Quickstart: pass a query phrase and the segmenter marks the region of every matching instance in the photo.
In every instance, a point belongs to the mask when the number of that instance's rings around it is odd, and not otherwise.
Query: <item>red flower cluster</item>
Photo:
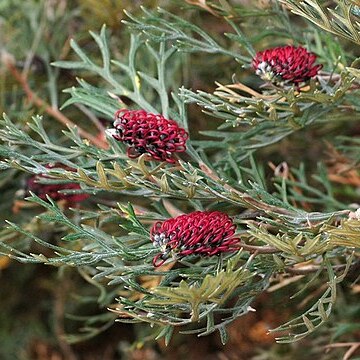
[[[317,75],[318,71],[322,68],[322,64],[314,65],[317,56],[313,53],[309,52],[303,47],[286,46],[282,47],[277,47],[263,51],[257,53],[252,63],[257,75],[259,75],[263,80],[270,81],[276,84],[282,85],[288,83],[292,83],[298,86],[299,84],[307,81],[311,78]]]
[[[217,211],[197,211],[192,213],[180,216],[161,222],[156,222],[151,229],[151,238],[153,245],[160,248],[162,253],[155,256],[153,260],[153,264],[156,268],[161,265],[170,257],[180,258],[191,254],[210,256],[226,252],[236,251],[240,248],[236,246],[240,238],[233,237],[236,227],[228,215]]]
[[[41,179],[52,179],[52,177],[44,174],[35,175],[27,180],[27,190],[32,192],[37,195],[40,199],[46,200],[46,194],[55,201],[66,200],[66,204],[70,206],[74,205],[88,198],[90,196],[87,194],[67,194],[60,192],[63,190],[80,190],[81,188],[79,184],[75,183],[70,183],[48,184],[40,183]],[[45,167],[49,169],[56,168],[62,168],[68,171],[75,171],[75,169],[69,167],[62,164],[49,164]]]
[[[188,133],[184,129],[179,127],[175,121],[166,119],[163,116],[145,112],[144,110],[134,110],[120,109],[115,115],[114,130],[109,132],[116,140],[126,143],[129,147],[126,154],[131,158],[139,157],[142,153],[147,153],[154,159],[160,161],[165,161],[171,163],[175,163],[173,156],[174,153],[186,152],[186,141],[188,137]]]

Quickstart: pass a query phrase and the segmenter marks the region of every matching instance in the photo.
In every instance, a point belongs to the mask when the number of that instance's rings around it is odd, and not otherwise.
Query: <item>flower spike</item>
[[[55,201],[64,200],[69,207],[73,206],[78,203],[83,201],[89,197],[89,195],[85,193],[77,193],[73,194],[60,192],[63,190],[80,190],[81,188],[78,183],[60,183],[48,184],[40,183],[41,179],[53,179],[50,175],[43,174],[39,174],[31,177],[27,180],[26,187],[27,191],[30,191],[37,195],[41,199],[46,200],[46,194]],[[59,163],[54,164],[49,164],[45,167],[49,169],[56,168],[62,168],[67,171],[75,171],[75,169],[69,167]]]
[[[306,82],[317,75],[322,66],[321,64],[315,65],[316,55],[302,47],[286,46],[282,47],[277,47],[258,52],[253,60],[252,65],[256,72],[263,80],[272,82],[277,85],[294,84],[297,86]]]
[[[200,255],[209,256],[218,255],[221,253],[239,250],[238,243],[240,239],[235,237],[236,226],[228,215],[217,211],[197,211],[192,213],[183,215],[161,222],[156,222],[153,226],[150,233],[152,242],[154,246],[160,248],[161,253],[155,256],[152,263],[156,267],[160,266],[169,258],[181,258],[188,255]]]
[[[133,110],[121,109],[116,112],[114,125],[115,129],[112,129],[108,132],[117,140],[125,143],[129,146],[127,150],[127,155],[131,158],[136,158],[145,153],[151,156],[152,160],[165,161],[169,163],[175,163],[174,153],[186,152],[186,141],[188,138],[188,134],[185,129],[179,127],[175,121],[167,119],[160,115],[149,113],[143,110]]]

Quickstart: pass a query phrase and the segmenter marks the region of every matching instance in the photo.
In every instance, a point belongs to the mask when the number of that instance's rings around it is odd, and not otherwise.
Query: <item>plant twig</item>
[[[342,360],[349,360],[350,358],[360,346],[360,342],[345,342],[343,343],[336,343],[327,345],[324,347],[328,349],[332,348],[345,347],[349,347],[349,348],[342,358]]]
[[[295,275],[304,275],[313,273],[319,270],[321,266],[317,265],[313,265],[315,266],[305,266],[301,268],[290,267],[286,267],[284,270],[289,273]],[[340,264],[342,265],[334,265],[332,268],[336,271],[338,271],[343,269],[347,266],[344,264]]]
[[[231,192],[235,193],[247,204],[253,208],[264,211],[266,213],[273,213],[290,216],[294,216],[294,213],[285,209],[281,208],[271,205],[265,203],[252,197],[246,193],[240,191],[227,184],[223,184],[223,187]],[[208,176],[213,180],[217,182],[217,183],[221,183],[221,181],[217,174],[204,163],[199,164],[201,170]]]
[[[81,104],[75,104],[76,107],[85,114],[88,118],[97,128],[100,132],[104,134],[104,138],[105,136],[105,132],[106,128],[92,112],[85,106]]]
[[[246,244],[241,242],[240,244],[239,242],[239,247],[243,249],[252,253],[263,254],[272,254],[281,252],[281,251],[273,247],[269,246],[255,246]]]
[[[15,79],[21,86],[26,94],[29,101],[31,102],[39,108],[42,109],[49,115],[56,119],[57,121],[66,126],[77,127],[78,129],[79,135],[85,138],[95,145],[99,147],[104,149],[108,148],[107,142],[93,135],[81,128],[69,119],[64,115],[57,109],[52,107],[35,93],[31,89],[26,79],[16,68],[12,61],[5,61],[4,62],[7,68],[11,73]]]

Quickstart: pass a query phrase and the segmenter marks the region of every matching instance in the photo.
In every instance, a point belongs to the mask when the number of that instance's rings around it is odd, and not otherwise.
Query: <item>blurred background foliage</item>
[[[175,334],[169,347],[165,347],[163,340],[153,341],[150,328],[137,325],[114,323],[115,316],[105,309],[116,295],[116,286],[105,295],[101,285],[94,283],[85,271],[81,273],[70,267],[56,268],[44,265],[19,264],[0,256],[0,358],[6,360],[136,359],[247,359],[260,360],[321,359],[325,360],[360,359],[358,348],[360,337],[360,318],[359,287],[356,283],[359,268],[353,270],[339,289],[339,298],[334,313],[326,325],[302,341],[293,344],[275,345],[274,336],[267,331],[288,320],[290,313],[300,313],[308,304],[310,297],[322,290],[318,285],[324,282],[316,278],[301,301],[284,302],[284,294],[295,293],[301,289],[297,281],[304,276],[300,274],[291,281],[276,279],[273,286],[256,300],[257,313],[251,313],[230,324],[229,341],[224,347],[216,334],[202,338]],[[110,51],[120,60],[125,57],[129,48],[129,31],[120,21],[125,18],[124,8],[136,17],[141,14],[140,4],[151,10],[161,6],[206,30],[229,51],[238,51],[236,43],[221,35],[232,30],[229,19],[240,24],[244,32],[259,49],[288,43],[290,31],[292,41],[308,44],[328,68],[341,71],[349,59],[359,56],[359,50],[349,41],[338,42],[333,36],[288,13],[274,17],[274,6],[285,6],[269,0],[208,1],[200,0],[174,1],[102,0],[1,0],[0,5],[0,47],[2,60],[12,58],[21,77],[17,77],[2,63],[0,70],[0,110],[10,115],[23,128],[27,128],[30,117],[35,114],[44,115],[44,126],[50,137],[62,139],[63,126],[59,121],[59,113],[50,109],[58,109],[70,96],[61,90],[74,86],[77,75],[101,88],[102,80],[87,72],[80,73],[51,66],[50,62],[75,59],[69,40],[74,37],[80,46],[100,62],[100,55],[88,30],[98,31],[104,23],[110,31]],[[268,147],[257,153],[256,160],[271,159],[273,165],[265,163],[261,166],[266,178],[274,177],[275,164],[290,164],[296,168],[285,181],[305,191],[302,199],[310,209],[332,211],[342,207],[338,204],[321,198],[311,203],[315,197],[311,186],[322,178],[312,178],[307,185],[301,162],[306,162],[306,173],[317,172],[317,161],[328,161],[335,180],[334,191],[340,193],[337,198],[346,202],[353,198],[358,199],[360,183],[358,171],[337,179],[339,166],[354,161],[359,163],[358,144],[345,136],[359,135],[360,128],[346,121],[354,116],[351,106],[359,108],[354,95],[352,106],[347,105],[341,115],[344,121],[324,124],[320,123],[310,131],[296,132],[281,143]],[[174,63],[173,81],[188,88],[212,92],[216,87],[215,83],[228,84],[231,75],[255,89],[259,89],[259,79],[247,68],[240,65],[224,54],[182,53],[183,61],[179,64]],[[26,207],[22,202],[27,176],[15,170],[5,170],[0,173],[0,220],[30,222],[43,236],[48,233],[50,242],[59,241],[62,229],[45,229],[33,219],[35,209]],[[80,104],[64,108],[61,113],[75,123],[98,135],[101,142],[101,131],[109,125],[109,119],[95,118]],[[220,123],[190,103],[189,110],[194,134],[199,129],[215,129]],[[314,142],[321,136],[332,138],[341,129],[343,138],[338,140],[338,146],[347,156],[342,155],[330,145],[327,149],[324,142]],[[24,243],[20,237],[14,240],[31,252],[39,252],[35,244]],[[258,38],[255,29],[264,27],[265,31]],[[279,187],[284,185],[284,176],[278,176]],[[105,205],[111,200],[105,196],[100,201]],[[285,31],[289,20],[287,16],[291,17],[292,27]],[[289,201],[300,201],[296,193]],[[88,208],[94,208],[96,204],[88,200]],[[84,336],[77,336],[85,327]],[[224,164],[224,174],[230,170]],[[209,138],[198,136],[200,141]],[[34,101],[35,96],[42,101]]]

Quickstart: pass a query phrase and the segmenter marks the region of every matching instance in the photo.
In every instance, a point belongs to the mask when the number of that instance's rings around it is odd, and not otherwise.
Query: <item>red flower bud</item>
[[[151,229],[151,238],[153,245],[160,248],[162,253],[155,256],[152,263],[156,267],[162,265],[169,257],[180,258],[189,255],[203,255],[208,256],[217,255],[221,253],[235,251],[240,248],[236,246],[240,239],[233,236],[236,230],[236,226],[228,215],[217,211],[197,211],[192,213],[183,215],[161,222],[156,222]]]
[[[257,75],[259,75],[263,80],[272,82],[278,85],[291,84],[300,85],[298,84],[303,83],[316,76],[322,65],[314,65],[317,57],[314,53],[308,52],[304,47],[285,46],[283,47],[277,47],[263,51],[257,53],[252,63]]]
[[[52,179],[52,177],[48,175],[43,174],[39,174],[33,176],[27,180],[27,190],[32,192],[37,195],[40,199],[46,200],[46,194],[55,201],[66,200],[66,204],[70,206],[74,205],[88,198],[90,196],[87,194],[66,194],[59,191],[66,190],[80,190],[81,188],[79,184],[75,183],[70,183],[48,184],[40,183],[41,179]],[[62,168],[68,171],[75,171],[75,169],[69,167],[62,164],[56,163],[58,164],[49,164],[45,167],[49,169],[56,168]]]
[[[169,120],[160,115],[145,112],[144,110],[131,110],[121,109],[115,113],[114,129],[109,132],[116,140],[121,141],[129,145],[127,155],[131,158],[139,157],[142,153],[147,153],[155,160],[172,163],[176,162],[172,155],[176,153],[186,152],[186,141],[188,137],[188,133],[173,120]]]

